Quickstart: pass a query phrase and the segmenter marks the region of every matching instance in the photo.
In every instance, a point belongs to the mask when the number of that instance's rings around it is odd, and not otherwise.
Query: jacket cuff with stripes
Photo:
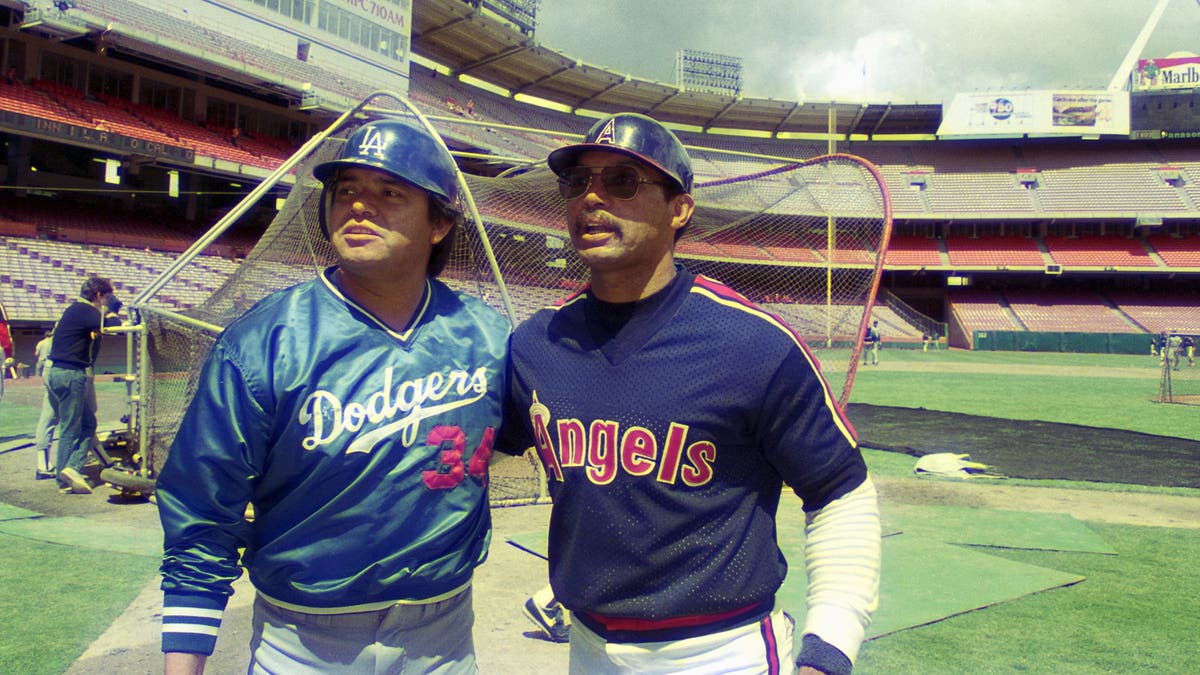
[[[185,652],[208,656],[214,652],[219,627],[229,596],[174,593],[168,592],[164,594],[162,624],[162,652]]]

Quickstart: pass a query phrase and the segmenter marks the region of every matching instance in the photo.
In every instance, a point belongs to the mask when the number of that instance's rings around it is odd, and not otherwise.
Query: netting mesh
[[[788,165],[747,157],[695,153],[697,164],[712,167],[695,186],[696,215],[677,247],[677,258],[692,271],[719,279],[789,322],[813,346],[851,346],[842,401],[847,397],[890,230],[890,210],[882,181],[871,164],[850,155],[830,155]],[[374,97],[296,158],[296,184],[276,217],[237,271],[202,303],[184,312],[169,311],[150,296],[134,301],[146,331],[142,334],[140,435],[144,461],[152,475],[158,474],[195,387],[199,368],[221,328],[270,292],[310,279],[335,259],[317,219],[321,185],[311,177],[311,166],[334,157],[352,131],[371,118],[412,114],[399,98],[387,107]],[[544,165],[513,175],[494,177],[465,176],[475,209],[467,207],[468,221],[458,231],[451,259],[440,278],[450,286],[481,297],[516,323],[587,283],[587,271],[570,246],[563,203],[552,174]],[[493,467],[491,489],[493,504],[527,503],[544,496],[544,482],[538,476],[537,463],[518,456]]]
[[[690,270],[718,279],[785,319],[814,347],[857,347],[877,288],[878,272],[890,232],[890,209],[884,188],[873,166],[859,158],[847,155],[828,155],[763,171],[761,160],[722,161],[724,171],[749,170],[743,175],[698,182],[693,192],[697,205],[695,215],[676,248],[676,257]],[[518,321],[587,283],[587,270],[569,244],[563,200],[558,195],[553,174],[543,166],[514,177],[468,179],[512,302],[512,315]],[[851,374],[858,355],[852,353],[845,366]]]

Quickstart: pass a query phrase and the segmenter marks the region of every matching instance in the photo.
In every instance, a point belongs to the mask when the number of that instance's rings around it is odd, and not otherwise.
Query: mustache
[[[598,226],[616,229],[619,225],[618,220],[608,213],[600,210],[586,211],[578,215],[573,222],[573,226],[580,229],[594,226]]]

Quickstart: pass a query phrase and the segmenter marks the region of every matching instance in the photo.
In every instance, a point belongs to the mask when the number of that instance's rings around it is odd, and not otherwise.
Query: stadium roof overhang
[[[672,84],[642,79],[578,61],[558,51],[539,45],[535,38],[461,0],[413,0],[412,52],[448,68],[455,75],[467,75],[517,94],[544,100],[572,109],[608,113],[631,110],[648,114],[662,121],[706,130],[727,128],[772,134],[826,134],[830,125],[830,111],[834,111],[835,134],[843,138],[870,138],[907,135],[935,135],[942,116],[942,104],[807,103],[771,99],[739,97],[683,90]]]

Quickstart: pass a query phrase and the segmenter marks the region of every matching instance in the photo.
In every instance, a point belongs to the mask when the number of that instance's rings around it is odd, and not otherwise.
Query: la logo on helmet
[[[387,141],[379,129],[369,128],[365,133],[359,145],[358,150],[358,155],[373,155],[380,159],[384,159]]]

